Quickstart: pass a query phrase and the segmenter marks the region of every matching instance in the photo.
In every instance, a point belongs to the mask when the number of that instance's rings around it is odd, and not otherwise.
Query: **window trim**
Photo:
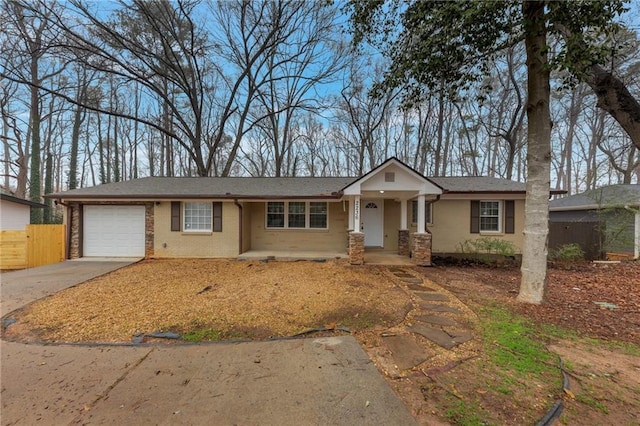
[[[425,225],[434,225],[433,218],[433,201],[429,200],[425,200],[425,203],[428,207],[428,209],[425,209]],[[414,199],[415,200],[411,200],[411,224],[417,226],[417,214],[418,216],[417,207],[418,200]],[[415,205],[415,210],[413,209]],[[413,215],[415,211],[415,216]]]
[[[478,209],[479,207],[478,216],[478,227],[479,233],[484,234],[499,234],[503,233],[503,222],[504,218],[503,205],[503,200],[479,200]],[[498,205],[497,209],[498,215],[497,214],[498,222],[498,230],[487,230],[482,228],[482,218],[485,217],[485,218],[489,217],[494,218],[494,215],[488,216],[482,214],[482,203],[497,203]]]
[[[209,233],[213,232],[214,223],[213,222],[213,210],[214,210],[212,202],[186,201],[182,203],[181,214],[182,212],[182,232],[187,233]],[[187,216],[186,209],[188,204],[194,204],[207,205],[209,209],[210,217],[210,227],[207,229],[188,229],[186,225]]]
[[[312,230],[325,231],[329,229],[329,202],[322,200],[272,200],[264,203],[265,207],[265,213],[264,222],[265,230],[306,230],[304,231]],[[295,203],[300,202],[305,204],[305,227],[289,227],[289,202]],[[311,227],[310,216],[311,218],[310,207],[312,202],[323,203],[326,205],[326,226],[321,228],[319,227]],[[280,227],[273,227],[268,225],[268,211],[269,203],[284,203],[284,224]]]

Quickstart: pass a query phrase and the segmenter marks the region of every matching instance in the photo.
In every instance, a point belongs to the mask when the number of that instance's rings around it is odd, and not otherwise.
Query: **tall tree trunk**
[[[102,134],[101,118],[101,114],[97,114],[98,143],[99,159],[99,163],[100,171],[99,176],[100,184],[107,183],[106,176],[105,165],[105,161],[104,156],[105,158],[104,146]]]
[[[5,190],[10,191],[10,171],[11,151],[9,145],[9,130],[8,123],[3,111],[2,117],[3,123],[2,130],[3,152],[4,156],[3,161],[4,186]]]
[[[114,117],[113,146],[112,154],[113,160],[113,182],[120,182],[120,155],[118,141],[118,117]]]
[[[441,168],[442,149],[444,121],[444,95],[440,94],[438,101],[438,111],[437,134],[437,142],[434,155],[434,164],[435,162],[434,176],[441,176],[440,172]]]
[[[32,85],[30,89],[30,114],[31,136],[31,149],[30,176],[29,197],[32,201],[41,202],[41,178],[40,174],[41,162],[41,152],[40,127],[41,121],[39,104],[40,106],[40,101],[38,87],[40,82],[38,75],[38,61],[37,57],[33,57],[31,61],[31,73]],[[31,223],[37,224],[42,222],[42,210],[35,208],[31,210]]]
[[[525,43],[527,55],[528,87],[527,113],[528,123],[527,181],[526,190],[524,232],[521,274],[522,272],[520,291],[517,299],[521,302],[539,304],[545,299],[547,278],[548,203],[550,188],[551,130],[550,107],[550,75],[547,60],[547,49],[545,14],[545,1],[523,1],[523,11],[525,26]]]
[[[78,155],[79,145],[80,129],[85,116],[84,109],[80,106],[80,102],[85,100],[86,86],[86,72],[84,72],[83,79],[79,82],[79,86],[77,95],[77,99],[79,103],[75,108],[73,125],[72,129],[70,150],[69,154],[70,158],[69,162],[68,189],[76,189],[78,186],[77,172],[78,164]]]
[[[50,152],[47,155],[45,164],[45,183],[44,188],[45,194],[49,194],[53,192],[53,158]],[[45,203],[46,207],[44,213],[44,223],[48,224],[53,223],[53,200],[50,198],[46,198]]]

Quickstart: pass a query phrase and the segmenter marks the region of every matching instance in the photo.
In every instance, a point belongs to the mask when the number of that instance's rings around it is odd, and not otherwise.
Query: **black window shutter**
[[[505,200],[505,233],[512,234],[515,232],[515,205],[514,200]]]
[[[471,221],[470,232],[473,233],[479,233],[480,229],[479,230],[480,214],[480,202],[477,200],[472,200],[471,203]]]
[[[222,202],[213,202],[213,231],[216,232],[222,232]]]
[[[181,203],[179,202],[171,202],[171,231],[180,231],[181,229],[180,222],[180,215]]]

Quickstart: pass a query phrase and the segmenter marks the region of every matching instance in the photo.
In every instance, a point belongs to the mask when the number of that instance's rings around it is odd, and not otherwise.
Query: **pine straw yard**
[[[131,342],[135,334],[169,330],[181,334],[198,333],[205,339],[259,339],[292,335],[306,329],[335,324],[349,327],[353,332],[377,325],[390,326],[402,320],[411,306],[411,300],[384,269],[373,267],[352,267],[344,261],[316,262],[274,262],[189,259],[185,260],[147,260],[97,278],[34,303],[15,315],[19,322],[5,331],[9,339],[14,332],[23,339],[28,334],[32,340],[66,342]]]

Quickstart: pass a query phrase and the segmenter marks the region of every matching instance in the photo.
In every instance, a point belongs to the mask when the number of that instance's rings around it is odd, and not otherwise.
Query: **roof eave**
[[[150,194],[134,195],[130,194],[112,195],[102,195],[96,194],[76,195],[50,194],[43,196],[49,198],[63,200],[103,200],[107,201],[112,200],[139,200],[143,201],[164,200],[189,199],[221,199],[236,200],[240,199],[247,200],[267,200],[290,199],[340,199],[343,193],[333,193],[331,194],[301,195],[258,195],[236,194],[193,194],[189,195],[183,194]]]
[[[29,200],[23,199],[6,194],[2,194],[1,200],[2,199],[19,204],[25,205],[36,208],[45,208],[48,206],[47,205]]]

